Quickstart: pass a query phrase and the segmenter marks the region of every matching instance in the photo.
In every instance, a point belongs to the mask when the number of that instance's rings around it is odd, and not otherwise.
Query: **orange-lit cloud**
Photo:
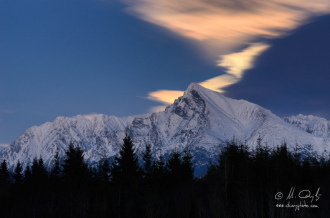
[[[237,82],[242,78],[244,71],[252,68],[254,60],[258,56],[264,51],[270,47],[269,45],[261,43],[253,43],[247,48],[240,52],[230,54],[221,56],[221,60],[218,62],[218,66],[222,67],[227,68],[227,73],[210,79],[200,83],[203,86],[215,91],[222,92],[224,88]]]
[[[184,92],[183,91],[171,90],[157,90],[159,91],[151,92],[149,94],[148,99],[156,101],[167,104],[172,104],[177,97],[182,96]]]
[[[253,67],[253,62],[257,56],[267,49],[270,46],[262,43],[251,43],[265,39],[271,39],[285,36],[298,27],[308,22],[311,17],[317,16],[330,13],[330,0],[191,0],[187,1],[173,0],[122,0],[127,3],[129,11],[140,18],[146,21],[160,26],[170,30],[184,37],[192,39],[208,54],[215,59],[220,58],[218,65],[226,68],[226,74],[199,83],[208,88],[219,91],[223,88],[237,82],[242,78],[244,71]],[[178,96],[179,91],[162,90],[159,93],[155,92],[150,93],[149,98],[169,104]],[[246,48],[238,52],[237,51],[242,48]]]
[[[199,84],[209,89],[220,92],[223,92],[222,88],[226,87],[235,83],[239,81],[240,80],[236,77],[232,75],[228,74],[224,74],[207,80],[200,83]]]
[[[269,45],[261,43],[257,43],[253,44],[252,45],[240,52],[230,54],[221,56],[221,60],[218,62],[218,66],[221,66],[227,68],[227,73],[234,76],[239,79],[242,78],[243,74],[244,71],[253,67],[253,62],[255,58],[256,57],[261,53],[270,47],[269,46]]]
[[[253,62],[255,58],[270,46],[265,44],[260,43],[256,43],[243,50],[243,51],[222,56],[218,64],[220,66],[227,68],[227,73],[210,79],[200,83],[199,84],[214,91],[223,92],[222,88],[224,88],[237,82],[241,79],[244,71],[253,67]],[[149,93],[148,99],[157,101],[167,105],[173,103],[175,99],[183,95],[183,91],[163,90],[159,90],[157,91]],[[165,106],[158,106],[154,107],[149,111],[156,112],[164,110]]]
[[[165,109],[166,105],[172,104],[174,101],[174,100],[183,95],[184,92],[183,91],[173,90],[157,90],[159,91],[150,92],[148,96],[148,99],[160,102],[164,104],[166,104],[165,105],[153,107],[148,111],[152,112],[157,112],[162,111]]]
[[[282,36],[291,30],[296,28],[305,22],[312,16],[322,14],[329,13],[330,9],[330,0],[230,0],[190,0],[189,2],[177,0],[126,0],[129,6],[129,10],[139,17],[144,20],[166,28],[183,36],[195,39],[202,43],[209,43],[218,47],[231,49],[243,44],[252,42],[251,40],[261,37],[272,38]]]
[[[95,113],[90,113],[92,114],[88,114],[82,115],[82,116],[90,120],[94,119],[92,118],[94,117],[98,114]]]

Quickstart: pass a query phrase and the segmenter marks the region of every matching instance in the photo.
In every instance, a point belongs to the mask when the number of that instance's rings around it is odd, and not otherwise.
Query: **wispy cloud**
[[[217,0],[190,0],[190,2],[174,0],[124,0],[128,6],[128,10],[133,14],[146,21],[166,28],[182,36],[193,39],[206,53],[215,58],[220,58],[218,65],[226,68],[227,73],[200,83],[204,86],[219,91],[223,91],[222,88],[240,81],[244,73],[244,71],[253,67],[253,60],[270,46],[261,42],[265,39],[271,39],[285,36],[298,27],[308,22],[311,17],[322,15],[330,12],[330,0]],[[176,98],[179,93],[177,90],[173,93],[169,90],[161,90],[161,93],[153,92],[148,96],[153,100],[161,101],[168,104]],[[154,95],[162,97],[153,98]]]
[[[261,43],[257,43],[253,44],[247,48],[240,52],[234,53],[227,55],[223,55],[217,66],[221,66],[227,68],[227,73],[234,76],[239,79],[242,78],[243,73],[244,71],[253,67],[253,62],[256,56],[257,56],[268,48],[269,48],[269,45]]]
[[[253,67],[253,62],[255,58],[270,46],[262,43],[255,43],[243,50],[243,51],[222,56],[220,61],[218,62],[218,66],[227,68],[227,73],[210,79],[199,83],[201,85],[215,91],[223,92],[222,88],[226,87],[235,83],[241,79],[244,71]],[[157,90],[159,91],[149,92],[148,99],[160,102],[166,105],[173,103],[174,100],[183,95],[184,91],[172,90]],[[157,106],[150,109],[150,112],[156,112],[164,110],[165,106]]]
[[[240,52],[230,54],[221,56],[221,60],[218,63],[218,65],[227,69],[225,74],[210,79],[200,83],[203,86],[215,91],[223,92],[222,88],[224,88],[237,82],[242,78],[244,71],[252,68],[254,60],[258,56],[264,51],[270,47],[269,45],[261,43],[254,43],[247,48]]]
[[[166,105],[172,104],[176,98],[177,99],[180,96],[182,96],[184,92],[183,91],[173,90],[160,90],[152,92],[149,93],[147,98],[151,100],[157,101],[163,104],[164,105],[158,106],[153,107],[148,111],[152,113],[155,112],[163,111],[165,109]]]
[[[174,0],[126,0],[129,6],[129,10],[137,16],[144,20],[169,29],[183,36],[195,39],[210,50],[221,48],[229,48],[228,53],[232,49],[251,41],[259,37],[273,38],[285,35],[287,32],[296,28],[307,21],[311,16],[328,13],[330,10],[330,2],[327,0],[260,0],[190,0],[189,2]],[[217,45],[211,48],[208,44]]]
[[[173,102],[178,96],[182,96],[184,92],[183,91],[173,90],[157,90],[159,91],[151,92],[149,94],[148,99],[156,101],[163,103],[169,104],[173,103]]]
[[[9,146],[9,144],[0,143],[0,147],[4,147],[4,148]]]

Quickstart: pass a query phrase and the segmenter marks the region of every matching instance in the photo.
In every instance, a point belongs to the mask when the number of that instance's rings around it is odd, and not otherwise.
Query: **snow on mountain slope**
[[[329,151],[329,145],[328,134],[311,134],[305,131],[301,126],[293,125],[293,122],[287,122],[273,114],[268,110],[244,100],[236,100],[228,98],[219,93],[207,89],[197,84],[192,83],[182,97],[178,98],[173,104],[168,106],[163,112],[154,113],[148,116],[120,118],[103,115],[94,115],[90,120],[82,116],[78,116],[71,118],[59,117],[53,122],[29,128],[15,141],[7,148],[0,152],[0,160],[6,159],[11,167],[19,160],[25,165],[31,163],[34,157],[43,157],[47,166],[51,165],[57,148],[62,156],[70,141],[77,143],[85,152],[85,159],[90,163],[97,161],[105,154],[111,157],[118,153],[124,134],[128,132],[139,151],[143,150],[146,144],[150,143],[154,152],[161,153],[166,156],[174,149],[182,150],[188,144],[195,158],[197,169],[201,169],[208,161],[216,156],[226,141],[230,140],[234,137],[254,147],[259,137],[270,146],[280,145],[285,141],[291,149],[298,144],[302,150],[313,148],[316,152],[321,153],[325,150]]]
[[[306,116],[301,114],[297,116],[287,117],[285,117],[284,120],[289,123],[307,132],[317,136],[324,137],[330,137],[330,121],[327,120],[323,118],[314,116],[312,115]]]
[[[63,117],[59,117],[53,122],[48,122],[39,126],[34,126],[28,129],[16,140],[7,148],[1,151],[0,155],[1,159],[6,159],[9,165],[12,166],[19,160],[24,166],[32,163],[33,159],[41,157],[45,160],[45,164],[49,167],[57,149],[60,155],[64,155],[64,151],[70,142],[78,143],[81,148],[86,152],[85,156],[89,161],[93,161],[97,160],[105,153],[113,155],[117,152],[116,147],[120,146],[120,142],[124,136],[125,129],[129,123],[131,123],[134,118],[130,117],[124,118],[119,118],[112,116],[100,115],[96,115],[89,119],[88,119],[80,115],[71,118]]]

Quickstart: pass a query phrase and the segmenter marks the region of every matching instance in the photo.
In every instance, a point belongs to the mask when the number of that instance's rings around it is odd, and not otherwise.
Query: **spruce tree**
[[[33,176],[37,174],[38,174],[39,169],[38,168],[39,164],[38,163],[38,159],[35,157],[33,160],[32,164],[31,169]]]
[[[134,145],[131,139],[126,132],[126,136],[123,140],[123,144],[119,152],[119,156],[116,156],[112,164],[111,171],[112,182],[117,186],[121,186],[125,188],[130,188],[139,183],[141,176],[141,171],[138,162],[138,157],[134,148],[133,147]]]
[[[181,154],[175,149],[170,155],[168,160],[166,164],[166,170],[169,177],[168,176],[170,184],[172,186],[173,186],[179,183],[181,183],[182,179],[182,167]]]
[[[157,158],[156,155],[154,157],[152,161],[152,172],[153,176],[157,176],[164,175],[165,173],[165,171],[166,163],[165,163],[163,154],[160,153],[160,154]]]
[[[246,171],[246,168],[248,160],[248,151],[245,150],[246,146],[245,146],[235,139],[227,142],[225,147],[222,150],[218,160],[219,166],[219,171],[221,180],[220,183],[222,185],[224,193],[224,198],[226,206],[231,207],[239,202],[237,200],[241,194],[240,191],[246,185],[246,181],[247,175],[245,175]],[[237,215],[235,210],[231,208],[230,212],[233,217]]]
[[[103,183],[107,184],[110,180],[110,172],[111,170],[109,160],[107,156],[105,154],[100,161],[97,167],[97,171],[98,177],[101,181]]]
[[[161,153],[158,157],[157,159],[156,155],[153,159],[152,168],[152,174],[151,178],[152,182],[152,186],[158,191],[164,188],[165,186],[166,181],[165,180],[165,164],[164,157]]]
[[[38,161],[38,165],[40,172],[40,174],[43,180],[46,180],[48,177],[48,172],[44,164],[44,162],[41,156]]]
[[[191,153],[189,146],[187,145],[185,149],[184,150],[182,157],[182,173],[183,181],[186,182],[190,182],[190,184],[193,180],[194,174],[193,161],[192,163],[193,156]]]
[[[24,183],[26,184],[30,184],[31,182],[32,172],[30,166],[28,165],[24,173]]]
[[[64,160],[64,164],[62,165],[63,169],[63,177],[64,181],[72,185],[76,185],[86,183],[88,180],[88,167],[85,161],[84,160],[84,151],[80,149],[80,146],[74,147],[73,143],[70,143],[68,148],[69,149],[65,151],[66,157]]]
[[[14,177],[15,183],[16,184],[22,184],[23,182],[23,178],[22,167],[19,161],[18,161],[14,170],[13,179]]]
[[[4,161],[2,162],[0,168],[1,166],[0,173],[0,186],[2,185],[9,184],[10,182],[10,174],[8,169],[6,160],[2,160]]]
[[[144,152],[142,157],[143,161],[143,173],[145,178],[150,178],[152,171],[152,161],[153,163],[152,159],[151,148],[150,144],[147,144]]]
[[[54,165],[51,171],[50,175],[51,179],[57,181],[55,182],[59,181],[59,179],[61,175],[60,159],[59,155],[59,151],[57,150],[54,156]]]
[[[48,177],[48,173],[44,165],[43,159],[41,157],[38,159],[35,157],[33,160],[33,162],[31,168],[32,175],[31,176],[31,183],[35,186],[39,188],[40,187],[46,184]]]

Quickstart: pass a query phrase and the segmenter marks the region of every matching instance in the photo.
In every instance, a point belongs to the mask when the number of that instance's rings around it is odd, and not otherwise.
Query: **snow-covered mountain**
[[[163,111],[142,117],[134,117],[118,118],[113,116],[95,115],[88,119],[80,115],[71,118],[59,117],[53,122],[49,122],[39,126],[34,126],[28,129],[8,147],[0,152],[0,161],[6,159],[11,167],[19,161],[25,165],[30,164],[35,157],[42,157],[48,166],[52,165],[54,155],[57,149],[62,156],[70,141],[78,144],[85,152],[85,159],[90,163],[96,162],[104,155],[111,157],[117,154],[126,132],[131,136],[138,151],[142,151],[147,143],[151,144],[153,151],[157,154],[161,153],[167,155],[174,149],[183,150],[188,144],[195,157],[195,161],[199,170],[219,153],[221,147],[229,140],[235,138],[244,142],[254,148],[259,137],[269,146],[275,146],[286,142],[291,149],[297,145],[304,150],[312,149],[320,154],[325,151],[329,151],[330,146],[329,137],[329,122],[321,118],[300,116],[283,119],[275,115],[268,110],[247,101],[230,99],[219,93],[207,89],[193,82],[181,97]]]
[[[327,120],[323,118],[314,116],[312,115],[307,116],[300,114],[301,115],[290,117],[286,117],[283,119],[287,122],[292,124],[305,131],[314,135],[327,138],[330,137],[330,121]]]

